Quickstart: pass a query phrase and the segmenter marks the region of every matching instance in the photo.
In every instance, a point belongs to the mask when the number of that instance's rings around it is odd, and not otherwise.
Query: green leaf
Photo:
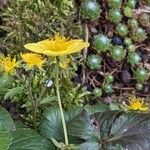
[[[55,107],[51,107],[47,109],[46,109],[43,114],[40,122],[40,127],[39,125],[40,132],[42,135],[50,140],[52,139],[50,138],[52,138],[58,141],[59,143],[59,141],[63,141],[64,137],[63,136],[63,132],[60,114],[59,108]]]
[[[128,150],[146,150],[150,149],[150,118],[149,114],[131,113],[127,113],[129,114],[124,114],[122,115],[114,122],[110,131],[110,139],[107,141],[110,141],[121,144],[124,148],[128,148]]]
[[[3,128],[3,127],[9,132],[13,131],[15,127],[15,126],[10,114],[2,107],[0,105],[0,127]]]
[[[41,100],[39,104],[41,105],[48,104],[52,102],[58,98],[55,96],[51,97],[53,96],[47,96],[47,97]]]
[[[56,150],[53,144],[48,141],[40,135],[35,131],[31,129],[19,129],[17,130],[12,133],[12,138],[11,143],[8,150],[26,150],[24,149],[29,150]]]
[[[27,127],[22,121],[19,120],[14,122],[15,124],[15,126],[16,130],[22,128],[27,128]]]
[[[1,76],[0,79],[0,94],[5,94],[9,88],[12,88],[12,84],[14,79],[12,77],[6,76]]]
[[[104,145],[106,150],[123,150],[123,147],[121,145],[117,144],[112,144],[114,145],[110,144],[105,145],[107,144]]]
[[[108,106],[104,104],[96,104],[98,105],[89,106],[85,106],[85,108],[88,113],[88,114],[92,115],[92,114],[100,112],[104,112],[108,110]]]
[[[53,138],[51,139],[53,143],[56,147],[61,149],[62,147],[62,145],[54,139]]]
[[[119,104],[112,103],[108,106],[111,108],[109,109],[113,111],[116,110],[120,110],[119,106],[117,105]]]
[[[146,150],[150,149],[150,118],[149,114],[131,113],[125,113],[117,111],[110,111],[102,113],[97,113],[91,116],[91,120],[93,118],[95,121],[96,126],[97,124],[97,132],[101,134],[101,141],[99,141],[99,142],[111,144],[115,147],[117,146],[117,144],[122,146],[124,148],[130,150]],[[117,149],[121,149],[119,145]]]
[[[80,145],[80,150],[100,150],[100,144],[96,142],[91,142],[93,141],[89,142],[86,142]]]
[[[85,109],[89,115],[99,112],[103,112],[108,110],[108,106],[104,104],[100,104],[100,105],[87,106],[83,107],[75,107],[68,110],[65,115],[66,119],[66,123],[67,122],[71,120],[80,114],[82,114],[80,113],[84,110],[82,109]]]
[[[10,142],[11,136],[10,138],[10,133],[8,133],[14,130],[14,123],[10,115],[4,108],[0,106],[0,150],[6,150],[8,147]]]
[[[24,89],[24,87],[14,87],[16,88],[8,89],[10,90],[6,93],[4,98],[5,100],[14,96],[21,93]]]
[[[73,137],[78,137],[79,139],[90,140],[96,140],[96,141],[100,139],[100,135],[98,134],[97,130],[93,124],[92,123],[92,119],[91,121],[90,117],[84,109],[81,113],[82,114],[80,114],[69,122],[68,121],[67,127],[68,131],[68,135],[72,136]]]
[[[94,119],[94,123],[96,124],[98,131],[101,135],[101,138],[104,139],[108,137],[109,136],[109,132],[111,127],[113,123],[116,119],[117,116],[120,115],[121,112],[115,111],[106,111],[108,112],[98,113],[97,113],[91,116],[91,119]]]
[[[65,117],[66,123],[73,119],[81,113],[83,109],[83,107],[75,107],[70,109],[65,113]]]
[[[4,150],[8,149],[11,138],[10,135],[5,127],[1,127],[1,124],[0,127],[0,150]]]

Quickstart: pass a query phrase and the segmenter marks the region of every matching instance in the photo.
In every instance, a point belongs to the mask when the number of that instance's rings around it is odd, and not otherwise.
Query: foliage
[[[147,149],[150,147],[149,142],[150,141],[149,136],[149,123],[150,119],[148,114],[132,113],[125,113],[117,111],[110,111],[102,110],[99,104],[99,109],[95,109],[94,108],[95,112],[89,113],[88,108],[85,108],[86,110],[79,108],[71,110],[66,114],[66,120],[70,142],[76,144],[76,142],[81,143],[80,148],[84,150],[88,147],[89,149],[98,150],[101,148],[105,149],[107,147],[113,148],[120,147],[125,148],[127,147],[132,150],[137,149],[143,148]],[[50,108],[45,111],[41,120],[40,129],[41,134],[49,139],[54,138],[59,142],[63,142],[63,136],[60,123],[61,121],[59,116],[59,112],[57,108]]]
[[[84,0],[81,5],[80,10],[81,16],[83,19],[87,19],[94,20],[98,19],[100,16],[101,11],[100,6],[95,0]]]
[[[32,150],[54,150],[58,149],[67,150],[106,150],[120,150],[124,149],[133,150],[150,149],[150,128],[149,103],[143,98],[134,95],[126,100],[126,95],[123,91],[131,91],[135,87],[139,95],[143,94],[142,90],[149,85],[149,68],[145,66],[149,61],[148,48],[149,25],[150,21],[148,15],[142,6],[144,2],[139,2],[135,0],[121,1],[123,0],[108,0],[104,1],[88,0],[79,1],[69,0],[33,0],[29,1],[25,0],[12,0],[4,7],[0,7],[0,48],[3,55],[0,54],[0,93],[1,101],[13,101],[20,105],[24,110],[20,113],[20,117],[23,122],[14,122],[9,114],[4,108],[0,107],[0,149],[5,150],[21,150],[25,149]],[[75,39],[70,39],[83,36],[81,21],[85,26],[86,41]],[[33,52],[31,53],[19,53],[23,48],[24,43],[26,48]],[[69,55],[70,54],[79,51],[84,48],[83,56],[79,54]],[[113,95],[114,92],[123,96],[121,100]],[[87,52],[88,40],[92,43]],[[49,40],[42,40],[51,37],[55,34],[55,36]],[[70,36],[71,38],[65,38],[65,35]],[[75,81],[76,77],[80,81]],[[125,101],[120,101],[125,98]],[[94,105],[96,103],[100,104]]]
[[[126,113],[118,111],[108,111],[109,108],[103,104],[102,105],[98,105],[86,107],[77,107],[73,109],[68,110],[65,114],[65,120],[66,120],[69,137],[69,140],[72,146],[82,150],[88,149],[99,150],[100,148],[107,149],[112,148],[116,149],[118,147],[122,148],[126,148],[134,150],[142,149],[140,148],[149,149],[150,147],[150,140],[149,136],[150,132],[149,127],[150,119],[149,114],[139,113],[129,112],[131,113]],[[63,146],[64,139],[62,130],[62,126],[61,121],[59,109],[56,107],[51,107],[45,110],[42,116],[40,126],[40,132],[45,138],[41,136],[35,131],[29,128],[21,127],[14,128],[14,123],[9,114],[6,110],[1,107],[0,112],[1,119],[0,120],[0,126],[6,127],[3,131],[3,136],[1,136],[1,146],[7,147],[8,150],[24,149],[35,150],[41,149],[47,150],[52,149],[50,150],[54,150],[57,148],[54,146]],[[54,145],[46,140],[46,138],[53,141]]]
[[[149,58],[150,60],[149,51],[149,26],[150,22],[149,11],[149,7],[145,6],[144,1],[129,0],[125,1],[119,0],[108,0],[104,1],[97,1],[101,8],[102,12],[99,19],[95,20],[82,18],[87,28],[86,32],[88,39],[91,43],[86,54],[86,64],[85,75],[87,76],[85,79],[86,85],[87,83],[93,93],[95,88],[102,88],[102,96],[96,99],[104,102],[107,96],[112,97],[111,93],[117,94],[128,93],[132,92],[138,94],[140,90],[142,95],[146,96],[150,89],[146,88],[146,85],[149,85],[149,67],[145,67],[145,63],[149,65]],[[114,78],[111,84],[105,83],[106,73],[112,74]],[[137,82],[143,85],[137,89]],[[95,98],[91,96],[92,102],[96,103]],[[139,71],[138,67],[139,68],[143,68],[144,71]],[[82,9],[82,3],[80,7]],[[147,90],[145,93],[145,87]],[[81,16],[83,14],[80,12]],[[96,56],[95,58],[91,56]],[[97,61],[100,59],[102,61]],[[82,73],[79,75],[82,76]]]
[[[13,84],[14,78],[9,76],[0,76],[0,96],[3,96],[7,93],[8,89],[13,87]]]
[[[54,147],[50,142],[38,134],[37,131],[35,131],[31,129],[27,128],[23,128],[15,129],[15,126],[13,121],[10,116],[10,115],[6,110],[1,107],[0,108],[0,134],[0,149],[10,150],[14,150],[18,149],[21,150],[26,149],[35,150],[39,150],[41,149],[46,150],[53,149]]]
[[[69,35],[73,37],[78,37],[82,35],[82,28],[79,21],[75,23],[74,21],[76,17],[75,11],[76,11],[74,0],[65,0],[61,1],[57,0],[43,0],[45,1],[39,0],[31,0],[30,2],[26,0],[11,0],[9,4],[6,7],[2,8],[0,16],[2,19],[2,24],[0,27],[0,29],[6,32],[6,37],[4,34],[4,37],[0,39],[1,50],[2,49],[4,49],[9,51],[9,53],[13,53],[13,54],[19,50],[23,49],[23,44],[30,42],[38,41],[47,37],[51,37],[55,32],[58,32]],[[68,24],[69,21],[69,26]]]

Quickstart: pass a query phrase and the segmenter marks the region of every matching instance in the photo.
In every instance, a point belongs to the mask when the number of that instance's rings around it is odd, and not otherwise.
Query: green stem
[[[34,106],[33,113],[33,124],[35,131],[37,128],[37,119],[36,108],[37,110],[36,106]]]
[[[65,142],[66,147],[68,144],[69,146],[67,131],[65,120],[63,110],[60,96],[59,85],[59,61],[57,57],[56,60],[57,58],[56,71],[56,89],[58,102],[61,115],[62,122],[64,134]]]
[[[30,95],[28,95],[30,102],[31,100],[32,107],[32,111],[33,121],[33,125],[34,129],[37,129],[36,122],[36,116],[37,118],[36,113],[36,101],[35,103],[34,98],[32,92],[32,82],[33,76],[33,72],[31,71],[29,75],[29,81],[28,94]]]

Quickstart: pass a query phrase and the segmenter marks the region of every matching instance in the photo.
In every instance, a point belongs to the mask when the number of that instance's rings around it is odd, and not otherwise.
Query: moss
[[[82,35],[82,27],[79,21],[74,22],[76,15],[75,16],[76,10],[75,5],[73,0],[61,0],[63,1],[57,0],[29,0],[31,1],[25,0],[11,0],[8,6],[2,9],[2,13],[0,14],[0,18],[1,16],[3,21],[2,23],[2,27],[6,32],[6,36],[4,40],[4,38],[0,41],[1,49],[5,49],[10,50],[14,53],[14,50],[21,50],[23,45],[27,42],[32,42],[44,39],[49,37],[55,33],[55,32],[59,32],[66,35],[70,35],[73,37],[77,37]]]

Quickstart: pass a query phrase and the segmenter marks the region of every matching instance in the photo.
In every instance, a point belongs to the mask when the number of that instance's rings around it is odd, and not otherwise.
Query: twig
[[[132,87],[121,87],[113,86],[114,89],[125,90],[134,90],[136,88]]]
[[[150,8],[149,10],[146,6],[145,9],[139,9],[141,8],[137,9],[135,9],[132,11],[139,14],[143,12],[146,13],[150,13]]]

